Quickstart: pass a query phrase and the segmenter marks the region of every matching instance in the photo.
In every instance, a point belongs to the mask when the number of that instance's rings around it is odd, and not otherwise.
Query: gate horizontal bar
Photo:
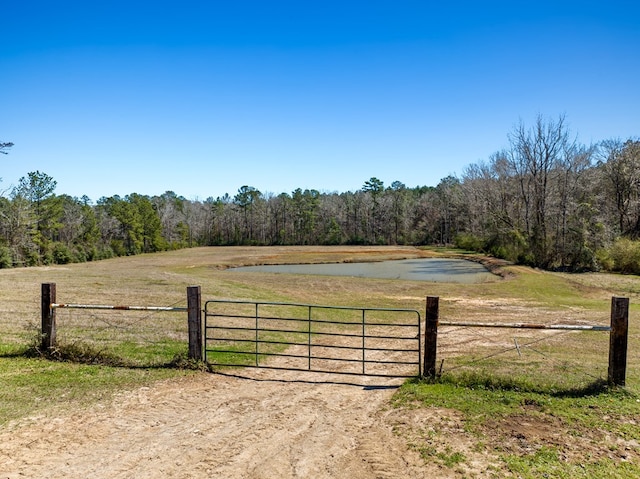
[[[271,306],[302,307],[306,308],[321,309],[342,310],[361,311],[363,310],[381,312],[396,312],[417,313],[417,311],[412,309],[398,308],[373,308],[361,307],[343,306],[321,305],[301,303],[271,302],[250,301],[240,300],[207,300],[205,306],[210,303],[223,304],[239,304],[250,305]]]
[[[290,371],[296,371],[307,372],[311,371],[315,373],[335,374],[339,375],[354,376],[361,376],[364,374],[360,372],[320,369],[315,369],[311,370],[303,368],[287,367],[281,367],[273,365],[240,365],[237,363],[215,363],[216,366],[231,367],[238,367],[277,370]],[[393,374],[377,373],[368,371],[365,375],[370,377],[391,378],[412,378],[416,376],[415,374]]]
[[[296,317],[284,317],[266,316],[260,315],[259,317],[260,321],[265,320],[281,321],[310,322],[320,324],[335,324],[359,326],[362,326],[362,321],[340,321],[317,319],[312,319]],[[249,315],[215,313],[207,312],[208,317],[232,318],[241,319],[255,319],[255,314]],[[417,323],[388,323],[376,322],[374,323],[367,323],[367,325],[372,327],[377,326],[410,327],[415,328]],[[398,312],[415,312],[412,310],[392,310]],[[365,311],[378,311],[380,310],[375,310],[365,309]]]
[[[596,331],[611,331],[611,326],[589,325],[571,325],[555,324],[549,325],[541,324],[519,323],[493,323],[471,322],[449,321],[438,321],[439,326],[477,327],[498,328],[529,329],[567,330]]]
[[[288,358],[307,359],[325,361],[329,361],[349,363],[362,363],[362,358],[340,358],[334,357],[312,356],[288,353],[278,353],[260,352],[259,356],[284,357]],[[375,360],[367,359],[367,364],[415,365],[415,361],[401,361],[395,360],[391,361],[379,360]],[[240,355],[255,356],[255,352],[247,351],[219,350],[214,350],[219,353],[230,353]],[[230,365],[239,366],[235,363],[226,365]],[[223,364],[215,362],[216,365],[221,365]]]
[[[340,349],[359,351],[375,351],[398,352],[419,352],[419,348],[396,348],[370,347],[354,346],[336,345],[313,343],[288,341],[266,340],[262,340],[238,338],[224,338],[206,337],[206,341],[223,341],[239,343],[277,344],[282,345],[299,346],[315,348]],[[230,352],[217,349],[211,349],[208,351],[221,352]],[[256,354],[252,351],[250,352],[243,352],[249,354]],[[259,354],[263,354],[261,351]]]

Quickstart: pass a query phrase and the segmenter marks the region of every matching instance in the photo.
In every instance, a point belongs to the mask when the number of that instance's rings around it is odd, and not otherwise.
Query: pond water
[[[378,262],[358,263],[314,264],[276,265],[264,265],[233,268],[228,270],[234,272],[260,272],[317,275],[361,277],[366,278],[394,279],[459,283],[478,283],[496,280],[497,276],[489,272],[485,267],[478,263],[466,260],[441,258],[421,258]]]

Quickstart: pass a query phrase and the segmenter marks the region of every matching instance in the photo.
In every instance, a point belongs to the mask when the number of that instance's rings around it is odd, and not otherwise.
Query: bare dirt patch
[[[298,373],[261,370],[246,370],[242,377],[214,374],[203,374],[191,378],[166,382],[120,395],[111,404],[100,404],[67,416],[32,418],[8,426],[0,435],[0,477],[76,478],[97,477],[106,478],[209,477],[232,478],[354,478],[429,477],[439,467],[424,464],[416,451],[407,447],[406,439],[394,433],[394,426],[406,420],[398,417],[398,411],[387,415],[383,408],[393,393],[399,381],[357,378],[357,384],[336,383],[331,376]]]
[[[568,462],[579,463],[590,457],[602,459],[606,458],[616,462],[630,461],[635,462],[640,459],[639,444],[636,439],[613,438],[604,431],[593,429],[586,430],[567,425],[561,421],[548,415],[540,416],[533,414],[517,414],[493,421],[488,421],[484,427],[485,433],[492,448],[501,452],[519,456],[530,455],[542,449],[551,447],[558,450],[562,460]]]

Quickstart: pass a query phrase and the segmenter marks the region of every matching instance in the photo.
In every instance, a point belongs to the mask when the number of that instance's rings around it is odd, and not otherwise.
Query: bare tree
[[[167,191],[161,195],[154,197],[151,200],[154,207],[160,219],[162,227],[162,234],[164,238],[170,245],[179,246],[188,242],[190,234],[187,230],[184,211],[186,200],[172,191]]]
[[[578,263],[591,263],[593,258],[587,258],[590,253],[585,250],[588,233],[585,228],[593,214],[590,206],[591,192],[584,181],[592,165],[593,148],[579,145],[575,142],[566,144],[557,165],[556,185],[554,212],[550,217],[555,224],[554,239],[554,256],[560,267],[576,267]]]
[[[628,140],[624,143],[620,140],[606,140],[601,143],[599,152],[600,160],[598,164],[602,173],[604,188],[612,199],[617,219],[618,234],[634,237],[640,236],[640,204],[638,191],[640,187],[640,141]]]
[[[525,216],[526,232],[535,264],[544,267],[548,267],[552,261],[548,231],[549,215],[548,205],[552,189],[553,175],[557,172],[564,153],[571,150],[575,141],[571,138],[562,115],[557,121],[547,120],[539,115],[533,127],[528,130],[522,122],[509,136],[511,147],[509,154],[509,161],[520,186],[520,191],[525,208]]]

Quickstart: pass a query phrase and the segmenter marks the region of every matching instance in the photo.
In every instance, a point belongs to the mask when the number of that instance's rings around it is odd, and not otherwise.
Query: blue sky
[[[6,192],[31,170],[45,172],[57,181],[56,193],[89,198],[135,193],[154,195],[170,190],[191,200],[233,194],[244,184],[275,194],[309,188],[325,191],[356,191],[372,176],[388,185],[397,180],[409,186],[434,185],[449,174],[460,175],[466,166],[488,158],[494,152],[507,146],[507,135],[520,120],[530,125],[539,114],[554,119],[563,114],[572,132],[585,144],[640,136],[640,6],[634,1],[528,2],[332,0],[316,1],[114,1],[3,2],[0,35],[0,141],[15,143],[9,155],[0,157],[0,191]]]

